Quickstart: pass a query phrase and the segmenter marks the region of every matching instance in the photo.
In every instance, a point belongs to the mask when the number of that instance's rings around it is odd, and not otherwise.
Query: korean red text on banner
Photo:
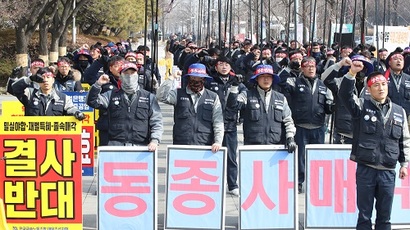
[[[137,229],[134,227],[130,228],[127,226],[138,226],[139,229],[155,229],[157,217],[156,216],[156,202],[155,198],[156,194],[156,160],[154,152],[148,152],[146,148],[142,149],[138,149],[127,147],[100,147],[99,150],[99,208],[98,229],[102,230],[121,229]],[[117,155],[121,155],[120,159]]]
[[[308,145],[306,149],[306,203],[305,212],[306,228],[320,228],[324,229],[345,228],[355,228],[357,220],[356,195],[356,163],[349,159],[350,153],[350,145]],[[395,196],[393,201],[392,216],[391,221],[392,225],[408,226],[410,222],[407,217],[410,215],[410,192],[409,179],[404,180],[396,179]],[[396,172],[401,166],[397,165]],[[327,215],[327,219],[322,217]]]
[[[90,176],[94,175],[94,126],[84,126],[84,124],[82,128],[81,139],[81,143],[82,163],[82,168],[83,172],[82,175],[85,176]]]
[[[167,182],[168,186],[166,206],[166,228],[171,228],[194,229],[199,227],[209,229],[223,229],[223,218],[224,178],[225,154],[221,151],[214,154],[210,150],[199,150],[192,146],[188,146],[183,148],[168,148],[168,161]],[[200,221],[201,226],[197,226]]]
[[[240,202],[241,206],[240,213],[240,229],[274,229],[278,228],[285,229],[295,229],[296,224],[295,219],[296,214],[295,197],[294,158],[294,154],[288,154],[287,150],[278,147],[274,149],[270,146],[247,146],[239,148],[239,159],[240,195]],[[265,221],[258,221],[261,217]]]
[[[69,230],[82,229],[82,206],[81,149],[78,144],[81,140],[81,125],[72,117],[32,117],[3,117],[0,126],[0,138],[3,162],[0,162],[0,170],[3,174],[0,178],[1,185],[5,189],[0,191],[0,197],[4,197],[6,216],[10,229],[41,228],[65,228]],[[40,125],[44,120],[48,121],[44,125]]]

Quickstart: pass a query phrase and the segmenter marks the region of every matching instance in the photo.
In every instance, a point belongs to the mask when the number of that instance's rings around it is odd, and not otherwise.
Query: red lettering
[[[128,176],[117,173],[118,175],[114,175],[116,170],[148,170],[148,164],[144,162],[134,162],[130,163],[124,162],[109,162],[104,164],[105,169],[104,174],[104,178],[107,182],[116,183],[120,183],[120,186],[101,186],[101,192],[104,193],[150,193],[150,186],[136,186],[131,184],[140,183],[148,183],[148,176]]]
[[[174,206],[176,210],[184,214],[191,215],[203,215],[211,212],[215,207],[215,202],[212,198],[208,196],[203,194],[191,193],[186,193],[188,194],[183,194],[175,198],[173,202],[173,206]],[[184,205],[184,202],[188,202],[186,201],[194,201],[201,202],[205,205],[201,207],[188,207]]]
[[[246,210],[252,206],[256,199],[258,195],[267,208],[271,210],[276,206],[271,200],[267,194],[263,185],[263,162],[261,161],[254,161],[253,164],[253,183],[251,191],[249,195],[246,199],[242,206],[243,209]]]
[[[289,212],[288,208],[289,204],[288,193],[289,190],[294,190],[294,185],[295,187],[294,181],[289,181],[288,178],[289,174],[288,173],[289,168],[288,165],[288,161],[282,160],[280,160],[279,163],[279,214],[288,214]]]
[[[179,167],[188,168],[185,172],[178,174],[170,176],[176,181],[185,180],[189,180],[189,183],[170,183],[170,191],[192,191],[198,193],[187,193],[180,195],[173,200],[173,205],[176,210],[182,213],[189,215],[203,215],[209,213],[213,211],[215,207],[215,201],[209,196],[202,193],[205,192],[219,192],[220,188],[219,184],[214,183],[218,181],[219,177],[205,172],[204,173],[203,169],[217,169],[217,161],[189,160],[175,160],[174,165],[175,167]],[[188,201],[202,202],[205,205],[201,207],[190,207],[185,204],[184,203]],[[201,183],[201,181],[205,181],[209,183]]]
[[[133,217],[138,216],[142,214],[147,210],[147,206],[146,202],[142,199],[138,197],[132,196],[118,196],[108,199],[104,205],[105,210],[109,213],[114,216],[121,217]],[[115,207],[114,206],[119,203],[131,203],[137,206],[133,209],[127,210],[122,210]]]
[[[310,164],[311,165],[310,174],[311,179],[310,180],[310,197],[312,205],[317,206],[332,206],[332,161],[328,160],[312,160]],[[320,186],[322,183],[322,191],[320,191]]]
[[[345,212],[344,208],[345,200],[347,205],[346,209],[347,213],[354,213],[356,210],[356,186],[355,179],[356,163],[349,160],[340,159],[335,161],[335,177],[334,175],[335,181],[335,206],[334,204],[335,213],[341,213]],[[345,172],[345,162],[347,163],[346,168],[347,172]],[[346,197],[344,197],[344,192],[346,188]]]
[[[396,187],[394,193],[400,195],[401,195],[401,203],[402,209],[410,209],[410,178],[408,175],[405,179],[401,180],[401,185],[400,187]],[[408,174],[410,174],[410,168],[408,168]]]

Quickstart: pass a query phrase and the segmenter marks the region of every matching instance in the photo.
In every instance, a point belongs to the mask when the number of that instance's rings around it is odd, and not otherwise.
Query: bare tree
[[[54,9],[54,7],[50,7],[48,12],[46,16],[41,19],[39,26],[39,58],[43,59],[47,64],[49,59],[48,54],[48,50],[49,52],[48,45],[48,31],[51,24],[53,18],[56,12]],[[57,4],[57,2],[54,3]]]
[[[42,0],[36,0],[32,1],[8,1],[10,5],[8,10],[15,11],[11,17],[10,15],[10,21],[12,21],[14,25],[16,34],[16,64],[19,66],[28,67],[28,59],[27,55],[28,51],[28,42],[32,36],[36,29],[39,24],[40,20],[47,14],[49,7],[57,0],[40,1]]]
[[[87,1],[87,0],[60,0],[59,3],[61,4],[56,4],[54,9],[56,13],[53,18],[52,25],[49,30],[51,34],[50,55],[50,62],[56,62],[59,55],[65,55],[66,43],[66,38],[68,27],[72,21],[72,18],[78,11]],[[76,1],[76,7],[77,8],[73,9],[73,5],[74,1]]]

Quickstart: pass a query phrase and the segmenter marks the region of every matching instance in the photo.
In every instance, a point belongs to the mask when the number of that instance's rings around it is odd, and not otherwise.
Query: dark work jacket
[[[143,65],[138,71],[138,83],[140,88],[155,94],[156,90],[154,86],[154,83],[152,77],[152,73],[149,69],[145,69],[145,71]]]
[[[228,107],[227,106],[227,102],[228,92],[236,76],[232,76],[228,75],[229,77],[227,82],[226,83],[221,79],[221,75],[217,74],[214,78],[213,76],[213,81],[209,82],[210,81],[206,81],[205,87],[210,90],[218,94],[218,96],[220,100],[223,113],[224,121],[224,128],[225,132],[228,132],[237,131],[237,123],[238,113],[236,109],[232,109]],[[239,93],[245,90],[247,90],[245,85],[241,84],[240,83],[238,87]]]
[[[389,77],[390,79],[388,85],[388,95],[392,102],[401,106],[405,109],[407,115],[410,115],[410,75],[406,74],[402,71],[402,76],[401,78],[399,91],[398,91],[392,78],[393,78],[392,74],[391,73]]]
[[[186,93],[186,88],[182,88],[177,90],[177,103],[175,107],[174,115],[173,138],[173,144],[190,145],[212,145],[214,142],[213,119],[213,105],[218,96],[215,93],[209,90],[205,89],[197,104],[197,113],[195,113],[194,106],[190,95]]]
[[[315,80],[317,84],[314,92],[312,94],[312,87],[310,83],[304,76],[296,78],[295,86],[290,94],[292,98],[291,105],[292,112],[292,116],[296,125],[303,124],[311,124],[320,126],[325,124],[325,112],[327,88],[322,81],[316,78]]]
[[[364,101],[363,109],[359,117],[354,119],[354,137],[359,137],[353,139],[353,142],[351,155],[351,159],[359,163],[375,165],[376,166],[380,164],[387,168],[394,169],[398,161],[400,152],[399,141],[402,136],[403,124],[405,114],[403,112],[402,107],[392,103],[391,113],[385,126],[383,123],[383,119],[379,109],[369,100]],[[374,116],[376,120],[374,122]]]
[[[342,98],[338,95],[339,87],[336,82],[334,78],[339,78],[339,71],[333,70],[328,76],[327,78],[323,80],[324,84],[332,91],[335,101],[334,114],[334,124],[335,132],[341,134],[348,134],[351,138],[353,135],[353,122],[350,113],[347,109],[345,104]],[[354,93],[359,97],[364,85],[363,80],[359,80],[361,79],[356,77]]]
[[[44,96],[42,96],[38,97],[37,93],[38,91],[39,90],[35,89],[32,94],[31,97],[27,103],[24,103],[25,109],[25,115],[28,116],[59,116],[66,115],[64,111],[65,104],[66,100],[66,96],[65,94],[58,91],[55,91],[55,92],[59,98],[57,101],[57,97],[53,97],[50,101],[47,108],[47,103]]]
[[[257,90],[258,89],[252,89],[247,92],[247,103],[244,115],[243,132],[244,130],[244,145],[256,145],[277,144],[281,141],[282,131],[282,123],[284,100],[284,95],[280,93],[276,92],[272,90],[269,109],[266,112],[264,103]]]
[[[60,91],[65,92],[63,91],[70,92],[79,91],[83,90],[82,86],[80,81],[75,81],[74,79],[73,72],[70,70],[67,76],[64,77],[58,72],[55,78],[54,88],[58,91]]]
[[[390,113],[387,121],[384,125],[382,114],[379,108],[369,99],[364,99],[362,108],[360,109],[351,95],[353,87],[351,86],[354,84],[352,80],[343,79],[340,90],[340,94],[345,100],[346,105],[353,118],[354,124],[354,135],[350,159],[359,163],[376,166],[376,167],[381,165],[389,169],[395,169],[397,161],[404,162],[404,154],[402,144],[403,146],[403,137],[404,115],[403,108],[393,103],[390,103]]]
[[[141,89],[134,94],[131,102],[126,99],[127,96],[123,90],[113,90],[111,96],[108,108],[109,130],[109,136],[110,140],[125,143],[132,143],[138,145],[147,145],[150,141],[149,117],[151,112],[150,103],[150,96],[149,92]]]

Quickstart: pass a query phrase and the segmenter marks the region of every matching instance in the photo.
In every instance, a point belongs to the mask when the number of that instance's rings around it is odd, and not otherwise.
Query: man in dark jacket
[[[81,73],[80,73],[76,70],[74,70],[78,72],[78,76],[74,74],[74,72],[71,68],[71,60],[65,57],[60,57],[57,62],[57,71],[58,69],[55,79],[55,89],[64,92],[64,91],[68,92],[81,91],[83,90],[81,83]]]
[[[102,86],[108,84],[110,81],[109,75],[103,74],[92,86],[87,96],[87,104],[91,107],[99,109],[102,108],[107,110],[108,118],[108,126],[109,140],[108,145],[115,146],[142,146],[147,145],[149,151],[155,151],[161,139],[163,131],[162,117],[159,105],[154,95],[143,89],[140,89],[138,83],[138,67],[133,63],[126,62],[122,65],[120,78],[121,84],[119,89],[106,91],[102,93]]]
[[[292,116],[296,126],[296,132],[295,139],[298,146],[298,158],[299,188],[298,186],[299,193],[304,192],[302,183],[305,181],[305,146],[308,144],[324,144],[325,136],[325,115],[333,113],[333,94],[318,77],[316,73],[316,60],[312,57],[302,59],[301,68],[302,72],[299,77],[295,78],[292,77],[287,79],[287,83],[285,89],[292,99],[291,104]]]
[[[237,131],[237,124],[238,114],[237,110],[230,109],[227,106],[227,99],[229,94],[229,90],[233,84],[237,84],[236,82],[238,81],[237,77],[232,71],[230,63],[230,59],[224,56],[220,56],[220,57],[216,59],[216,63],[215,67],[216,73],[212,76],[214,81],[207,83],[205,87],[218,94],[221,104],[223,113],[224,121],[224,136],[222,145],[227,147],[228,152],[227,165],[227,171],[228,193],[237,196],[239,195],[239,191],[237,181],[237,175],[238,165],[236,160],[237,156],[236,152],[238,144]],[[239,87],[239,92],[246,91],[246,86],[241,83],[237,86]]]
[[[73,103],[70,98],[63,93],[55,89],[54,86],[55,77],[53,72],[48,67],[38,69],[37,74],[34,74],[29,77],[23,77],[12,84],[13,91],[18,99],[25,107],[25,116],[55,116],[74,115],[79,120],[83,120],[85,116]],[[39,88],[33,88],[31,82],[38,82]]]
[[[343,98],[347,108],[354,120],[354,128],[352,149],[350,159],[357,163],[356,176],[358,217],[356,229],[361,230],[371,230],[372,226],[371,219],[374,205],[376,209],[376,214],[375,229],[387,230],[391,228],[390,220],[394,194],[396,173],[395,169],[398,161],[400,163],[399,178],[404,180],[408,175],[408,166],[410,146],[410,139],[407,119],[404,109],[400,106],[392,102],[388,96],[388,80],[382,73],[378,72],[371,73],[367,79],[367,89],[370,94],[370,98],[362,98],[358,99],[354,94],[355,75],[363,69],[363,63],[359,61],[353,61],[349,72],[345,75],[340,87],[339,96]]]
[[[271,85],[279,83],[279,76],[274,74],[272,66],[268,65],[259,65],[250,80],[257,85],[256,87],[247,91],[243,91],[238,94],[239,90],[238,86],[233,85],[230,90],[230,94],[228,98],[228,107],[233,108],[237,110],[244,109],[244,120],[243,124],[244,138],[244,145],[251,145],[287,144],[289,152],[294,152],[296,148],[294,137],[296,130],[289,105],[284,95],[273,90]],[[282,131],[285,131],[286,141],[282,141]]]
[[[84,74],[85,80],[91,87],[103,73],[104,65],[105,64],[109,65],[105,74],[107,74],[109,78],[109,82],[101,86],[101,93],[104,93],[108,91],[118,89],[120,86],[119,80],[121,68],[125,58],[118,56],[114,56],[110,58],[107,56],[101,56],[99,60],[94,61]],[[109,140],[108,133],[109,126],[108,121],[108,114],[106,109],[100,108],[98,111],[98,119],[96,125],[96,129],[98,129],[99,141],[98,146],[104,146],[108,145]],[[108,60],[108,63],[105,62]]]
[[[159,101],[175,106],[174,107],[173,143],[184,145],[210,145],[213,152],[218,152],[223,142],[224,128],[223,113],[218,95],[210,90],[204,88],[205,79],[211,79],[206,72],[206,68],[203,64],[195,63],[190,66],[187,74],[182,77],[187,78],[187,86],[177,89],[174,85],[173,76],[162,83],[157,92],[157,97]]]

